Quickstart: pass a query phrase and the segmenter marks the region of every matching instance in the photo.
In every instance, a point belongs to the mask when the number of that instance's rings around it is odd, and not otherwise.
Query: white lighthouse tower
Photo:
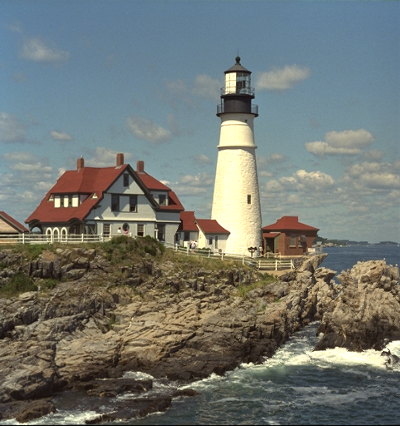
[[[236,64],[225,72],[225,85],[221,90],[221,103],[217,109],[217,115],[221,120],[221,125],[216,173],[211,218],[217,220],[219,224],[230,232],[225,252],[250,255],[248,248],[253,247],[259,247],[262,241],[262,223],[255,149],[253,121],[258,115],[258,106],[251,103],[254,98],[254,90],[251,86],[251,72],[240,64],[239,55],[236,59]]]

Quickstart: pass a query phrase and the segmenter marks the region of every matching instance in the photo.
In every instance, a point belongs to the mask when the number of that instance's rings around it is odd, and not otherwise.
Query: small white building
[[[77,159],[77,169],[68,171],[64,173],[46,195],[36,209],[25,221],[31,230],[37,227],[45,234],[56,240],[62,240],[71,235],[86,234],[100,236],[107,238],[122,233],[133,237],[149,235],[163,242],[173,244],[176,232],[180,223],[180,214],[184,209],[175,193],[168,187],[145,172],[143,162],[138,160],[136,172],[129,164],[124,164],[124,155],[120,152],[116,157],[116,166],[99,168],[93,167],[85,167],[83,158]]]
[[[196,219],[195,215],[193,211],[183,211],[181,214],[181,222],[176,235],[176,243],[187,248],[191,241],[197,241],[199,250],[205,248],[210,249],[214,252],[226,252],[226,243],[230,233],[220,225],[217,221],[210,219]]]

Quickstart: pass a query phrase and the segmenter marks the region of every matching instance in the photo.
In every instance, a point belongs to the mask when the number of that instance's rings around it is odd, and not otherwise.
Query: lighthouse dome
[[[234,66],[233,66],[229,69],[225,71],[225,74],[233,72],[241,72],[251,74],[251,71],[250,71],[241,65],[240,62],[241,58],[238,56],[235,58],[236,62]]]

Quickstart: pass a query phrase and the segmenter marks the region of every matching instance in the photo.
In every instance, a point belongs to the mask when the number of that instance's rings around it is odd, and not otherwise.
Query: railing
[[[217,114],[220,114],[225,113],[225,108],[224,104],[218,104],[217,107]],[[252,104],[251,107],[251,111],[248,112],[251,113],[257,116],[258,116],[258,105]],[[229,112],[236,112],[234,111],[226,111]]]
[[[194,256],[212,259],[218,259],[224,261],[235,261],[259,269],[267,269],[274,270],[290,268],[295,269],[292,260],[283,261],[279,254],[266,253],[264,257],[253,256],[253,257],[242,254],[223,252],[218,250],[214,252],[211,248],[205,249],[199,249],[191,250],[189,246],[185,247],[165,242],[160,242],[166,247],[187,256]],[[105,242],[111,240],[112,237],[121,236],[119,233],[115,234],[100,235],[86,234],[32,234],[27,233],[23,234],[0,234],[0,245],[7,244],[49,244],[58,243],[69,244]]]
[[[276,271],[280,269],[295,269],[294,265],[293,260],[269,260],[264,258],[260,258],[257,263],[258,263],[258,267],[259,271],[261,269],[274,270]]]
[[[172,249],[176,252],[190,256],[195,256],[223,260],[239,261],[244,265],[252,266],[260,270],[262,269],[271,270],[294,269],[294,264],[292,260],[282,260],[280,254],[268,253],[262,257],[255,256],[253,257],[247,256],[243,254],[229,253],[220,251],[214,252],[211,248],[207,249],[198,249],[192,250],[189,246],[185,247],[179,246],[178,244],[162,243],[168,248]]]
[[[223,95],[230,95],[228,94],[237,95],[249,95],[254,96],[256,90],[252,87],[244,87],[240,88],[230,87],[230,85],[227,89],[226,87],[221,87],[220,91],[222,96]]]
[[[35,234],[22,233],[17,235],[4,234],[0,234],[0,245],[3,244],[51,244],[56,242],[65,243],[89,243],[102,242],[110,240],[114,236],[120,235],[122,234],[108,235],[104,236],[101,234],[99,235],[87,234]]]

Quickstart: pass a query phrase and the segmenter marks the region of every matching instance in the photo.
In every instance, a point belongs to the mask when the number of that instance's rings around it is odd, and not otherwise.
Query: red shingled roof
[[[222,234],[230,234],[230,232],[221,226],[216,220],[212,219],[197,219],[196,222],[204,233],[211,234],[209,233]]]
[[[281,219],[277,220],[277,222],[273,224],[263,227],[262,230],[267,232],[269,231],[273,231],[296,230],[310,230],[319,231],[319,229],[302,223],[298,221],[298,216],[283,216]]]
[[[59,178],[57,182],[45,196],[35,211],[26,219],[25,223],[29,223],[33,221],[37,220],[43,223],[66,223],[74,219],[82,220],[88,215],[90,211],[102,198],[103,194],[129,165],[123,165],[120,167],[108,167],[102,168],[84,167],[78,171],[78,170],[67,171]],[[64,194],[87,194],[88,198],[77,207],[59,208],[54,208],[54,201],[48,201],[51,195],[62,195]],[[96,192],[97,199],[89,196]]]
[[[136,174],[146,187],[150,190],[159,190],[168,191],[171,189],[165,185],[145,172],[140,172],[136,171]]]
[[[272,232],[270,233],[263,233],[263,237],[266,238],[275,238],[280,235],[282,234],[279,232]]]
[[[169,190],[168,195],[169,200],[169,204],[165,206],[160,206],[161,211],[162,210],[172,210],[177,211],[175,210],[182,211],[184,210],[184,208],[176,194],[171,190]]]
[[[174,210],[183,211],[184,208],[180,201],[175,192],[174,192],[168,187],[150,175],[143,171],[135,171],[136,175],[141,181],[148,190],[153,191],[168,191],[169,204],[164,206],[160,206],[160,210]]]
[[[25,233],[30,231],[13,218],[3,211],[0,211],[0,218],[1,218],[11,226],[17,230],[18,231]]]
[[[181,222],[179,226],[178,231],[196,232],[199,230],[198,229],[195,223],[196,217],[195,219],[194,211],[181,211],[180,216]]]
[[[129,168],[130,172],[139,177],[142,184],[149,190],[164,190],[168,191],[169,201],[169,205],[165,206],[160,206],[160,210],[177,211],[185,210],[176,194],[163,184],[146,173],[138,173],[133,171],[127,163],[125,165],[101,168],[84,167],[79,170],[75,170],[67,171],[59,178],[57,182],[45,196],[35,211],[26,219],[25,223],[30,223],[34,221],[38,221],[42,223],[65,223],[70,222],[75,219],[82,221],[90,212],[93,207],[102,200],[103,195],[122,173]],[[48,201],[51,195],[62,195],[65,194],[77,194],[89,196],[77,207],[55,208],[53,201]],[[90,197],[96,192],[97,198]]]

